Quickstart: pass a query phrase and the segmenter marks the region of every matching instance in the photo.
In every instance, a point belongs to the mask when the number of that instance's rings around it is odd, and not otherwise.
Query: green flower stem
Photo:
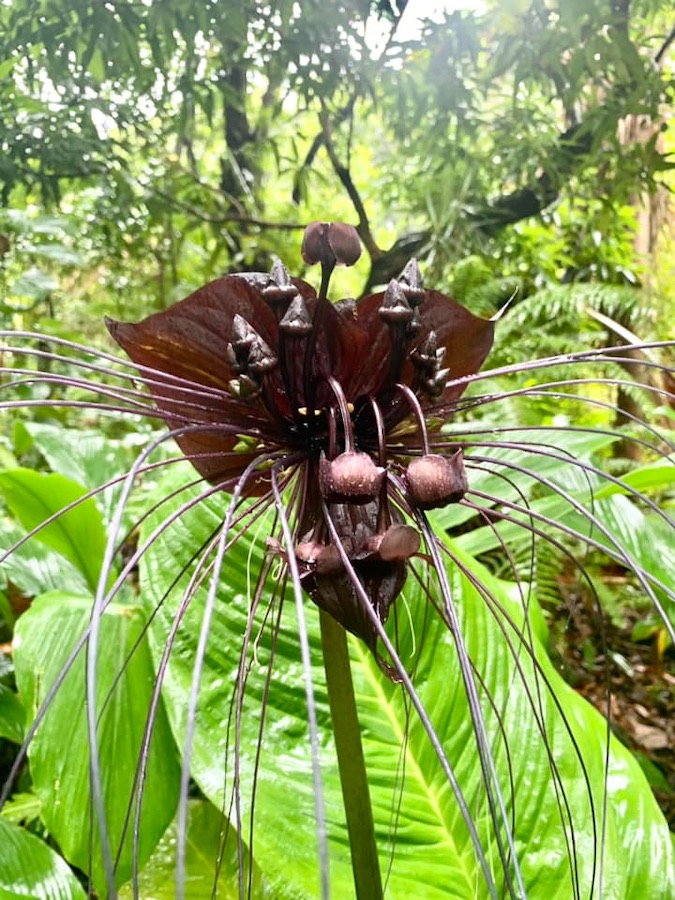
[[[325,671],[348,831],[357,900],[380,900],[383,895],[368,784],[348,654],[346,631],[333,619],[321,609],[320,620]]]

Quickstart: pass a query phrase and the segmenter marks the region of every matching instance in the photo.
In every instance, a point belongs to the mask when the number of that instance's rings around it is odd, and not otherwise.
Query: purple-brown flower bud
[[[327,575],[334,574],[343,570],[343,564],[337,547],[332,544],[323,544],[313,539],[299,543],[294,551],[299,562],[320,575]]]
[[[420,547],[420,534],[413,526],[405,524],[393,524],[382,533],[371,538],[368,545],[368,549],[375,553],[384,562],[404,561],[417,553]]]
[[[292,336],[297,336],[301,337],[308,334],[312,329],[312,319],[307,308],[305,301],[301,295],[297,293],[289,305],[279,324],[280,330]]]
[[[319,263],[331,266],[337,264],[342,264],[348,266],[354,265],[361,255],[361,246],[357,231],[354,227],[347,224],[338,222],[328,223],[316,221],[309,224],[305,230],[301,250],[303,259],[307,264],[312,265]]]
[[[328,503],[342,503],[363,504],[374,499],[379,491],[385,476],[385,470],[375,464],[368,454],[351,451],[340,454],[331,461],[324,456],[320,457],[319,484],[322,495]]]
[[[385,292],[382,303],[379,309],[379,315],[382,320],[392,325],[407,324],[412,321],[414,314],[413,310],[410,306],[403,290],[397,281],[391,280]]]
[[[412,306],[417,306],[423,299],[425,295],[425,291],[423,287],[422,278],[417,260],[413,258],[406,265],[398,280],[408,299]]]
[[[406,474],[409,494],[414,506],[423,510],[438,508],[461,500],[468,488],[468,483],[463,462],[463,452],[459,450],[449,457],[433,454],[426,455],[410,461]]]

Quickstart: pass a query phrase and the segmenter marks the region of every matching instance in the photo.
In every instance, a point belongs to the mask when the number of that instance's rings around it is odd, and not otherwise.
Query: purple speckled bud
[[[377,495],[385,477],[385,470],[375,464],[368,454],[351,451],[340,454],[334,460],[329,460],[323,455],[320,461],[319,478],[320,490],[325,500],[330,503],[345,503],[362,504],[374,499]]]
[[[410,462],[406,474],[409,496],[415,506],[423,510],[438,508],[461,500],[468,487],[466,473],[463,462],[463,452],[459,450],[449,457],[433,454],[423,456]]]

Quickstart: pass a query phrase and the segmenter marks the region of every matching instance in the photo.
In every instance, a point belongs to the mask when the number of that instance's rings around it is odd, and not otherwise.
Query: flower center
[[[253,325],[238,313],[234,317],[227,359],[236,377],[229,382],[230,392],[240,400],[261,405],[283,436],[283,444],[317,459],[324,454],[329,459],[356,451],[382,457],[386,434],[418,408],[416,417],[424,435],[425,425],[416,397],[426,401],[442,394],[449,370],[442,368],[444,349],[439,347],[436,332],[431,328],[420,338],[423,327],[421,311],[425,296],[418,264],[412,259],[398,280],[393,280],[368,315],[379,319],[381,336],[377,347],[365,346],[354,310],[354,301],[344,300],[332,305],[327,296],[329,262],[325,265],[320,294],[317,298],[304,283],[293,281],[284,266],[277,260],[266,282],[261,284],[261,275],[238,275],[256,286],[273,312],[277,323],[274,346],[265,341]]]

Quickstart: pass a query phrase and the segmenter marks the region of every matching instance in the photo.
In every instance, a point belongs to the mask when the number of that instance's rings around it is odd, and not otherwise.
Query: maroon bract
[[[437,424],[447,419],[466,385],[465,377],[477,373],[492,345],[494,322],[476,317],[445,294],[424,290],[415,260],[383,292],[334,304],[327,299],[328,276],[336,260],[323,259],[338,238],[346,261],[357,256],[348,226],[315,223],[308,229],[306,254],[323,265],[321,294],[276,262],[269,276],[255,273],[228,276],[208,284],[181,302],[136,324],[107,321],[111,335],[140,368],[157,407],[173,427],[193,426],[175,437],[184,454],[207,481],[232,488],[250,464],[261,463],[244,488],[249,495],[262,496],[270,490],[268,471],[271,459],[283,460],[297,476],[293,515],[296,556],[303,586],[318,605],[374,649],[377,637],[352,583],[357,575],[382,623],[406,580],[407,560],[419,550],[414,528],[404,523],[405,515],[461,499],[467,484],[460,453],[445,457],[428,454],[427,419]],[[340,537],[340,549],[330,540],[327,515]]]

